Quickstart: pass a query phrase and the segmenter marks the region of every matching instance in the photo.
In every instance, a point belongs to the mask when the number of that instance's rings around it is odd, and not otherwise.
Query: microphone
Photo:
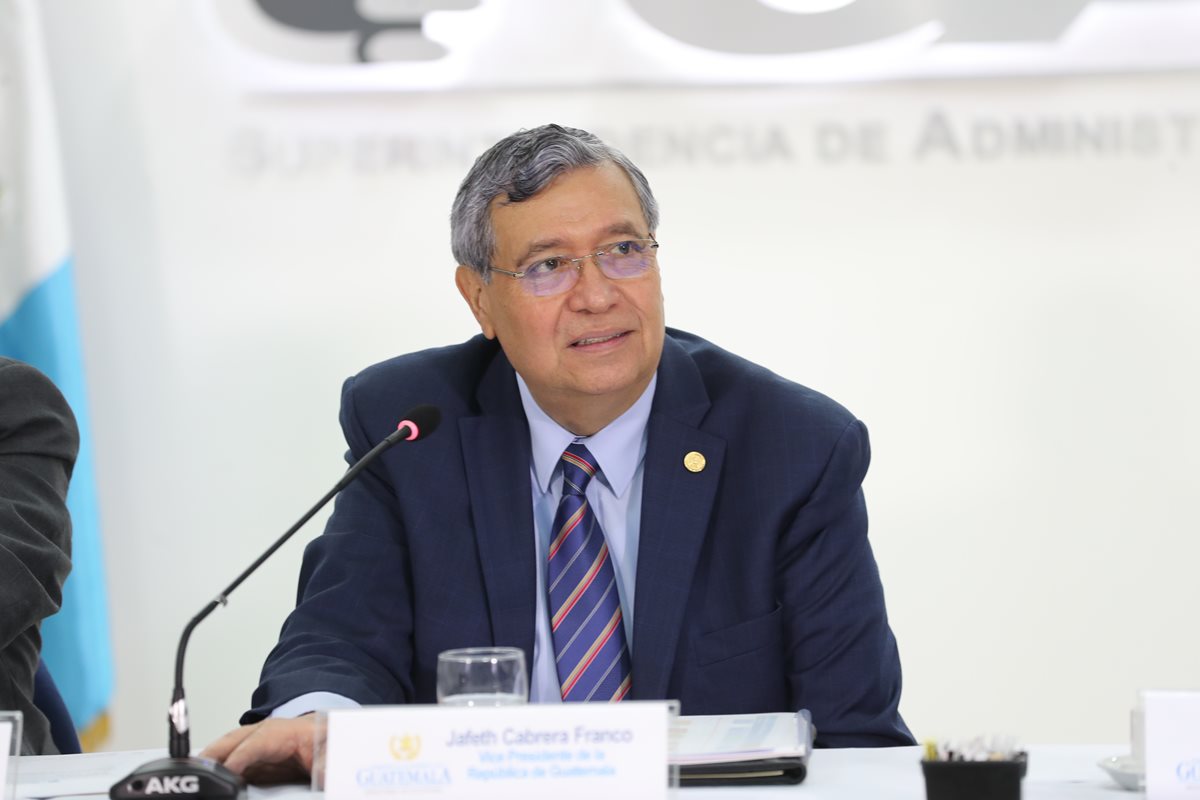
[[[437,429],[441,419],[441,411],[433,405],[421,405],[410,410],[394,431],[351,466],[337,483],[311,508],[213,600],[208,603],[185,627],[178,646],[175,665],[175,682],[169,713],[169,757],[152,761],[140,766],[112,786],[109,793],[110,800],[140,800],[168,795],[183,795],[201,800],[237,800],[246,796],[245,781],[215,760],[191,756],[187,708],[183,687],[183,666],[186,647],[194,628],[220,605],[226,605],[230,594],[285,543],[312,517],[382,453],[400,441],[414,442],[427,437]]]

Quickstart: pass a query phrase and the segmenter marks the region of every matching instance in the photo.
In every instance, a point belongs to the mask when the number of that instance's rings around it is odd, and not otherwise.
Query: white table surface
[[[919,762],[922,756],[922,747],[901,748],[818,750],[811,756],[808,776],[801,786],[806,800],[869,798],[873,800],[923,800],[925,796],[923,777]],[[1030,747],[1028,769],[1022,791],[1023,800],[1043,800],[1047,798],[1118,800],[1140,796],[1120,789],[1097,765],[1102,758],[1127,752],[1128,746],[1054,745]],[[705,795],[714,799],[749,796],[746,789],[716,789],[706,791]],[[769,800],[757,792],[752,796]]]
[[[918,747],[897,748],[818,750],[812,755],[807,779],[798,786],[781,787],[691,788],[680,791],[695,800],[725,800],[729,798],[752,798],[759,800],[787,797],[804,800],[924,800],[924,784],[919,762],[923,751]],[[1128,752],[1125,745],[1050,745],[1029,747],[1029,767],[1023,786],[1023,800],[1119,800],[1141,796],[1123,791],[1096,765],[1103,758]],[[18,777],[17,798],[107,796],[108,787],[141,763],[166,755],[162,749],[72,756],[24,757],[17,759]],[[304,785],[263,788],[251,787],[249,797],[276,800],[294,797],[316,798]]]

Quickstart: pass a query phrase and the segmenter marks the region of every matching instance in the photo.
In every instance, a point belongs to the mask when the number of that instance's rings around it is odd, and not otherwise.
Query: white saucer
[[[1098,766],[1107,772],[1120,787],[1129,791],[1141,791],[1144,787],[1144,767],[1142,763],[1129,755],[1123,755],[1106,758],[1098,762]]]

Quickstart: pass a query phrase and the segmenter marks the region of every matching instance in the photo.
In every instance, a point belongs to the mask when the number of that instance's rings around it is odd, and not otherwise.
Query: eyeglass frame
[[[652,237],[621,239],[603,246],[600,250],[581,256],[573,258],[553,255],[540,258],[528,267],[520,271],[510,271],[488,265],[487,271],[500,273],[519,280],[525,278],[536,264],[549,259],[558,259],[565,262],[575,269],[577,276],[575,280],[577,283],[582,267],[582,262],[608,254],[608,249],[627,242],[650,242],[649,249],[653,251],[659,249],[660,243]],[[610,276],[597,260],[596,266],[609,280],[627,280],[637,276],[630,276],[623,278]],[[554,294],[542,296],[553,296],[569,290],[574,283],[566,288]],[[654,264],[646,268],[640,275],[650,271]],[[651,253],[651,259],[656,262],[656,253]]]

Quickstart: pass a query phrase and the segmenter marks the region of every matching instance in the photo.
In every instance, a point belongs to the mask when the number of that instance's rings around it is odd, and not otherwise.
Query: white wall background
[[[446,214],[469,160],[502,133],[552,120],[605,132],[644,167],[660,200],[667,319],[839,399],[869,424],[876,454],[867,485],[874,543],[905,668],[904,713],[918,737],[1009,731],[1031,742],[1116,742],[1126,739],[1126,713],[1139,687],[1198,687],[1200,656],[1195,637],[1200,483],[1200,243],[1200,73],[914,82],[815,87],[636,88],[282,94],[247,90],[183,3],[44,1],[44,21],[56,87],[73,226],[117,662],[113,749],[162,746],[175,643],[184,623],[341,474],[343,446],[335,419],[340,380],[378,359],[471,336],[474,322],[454,290]],[[292,600],[302,544],[321,530],[312,523],[193,636],[186,678],[197,746],[234,725]],[[1070,145],[1077,126],[1099,135],[1100,145]]]

